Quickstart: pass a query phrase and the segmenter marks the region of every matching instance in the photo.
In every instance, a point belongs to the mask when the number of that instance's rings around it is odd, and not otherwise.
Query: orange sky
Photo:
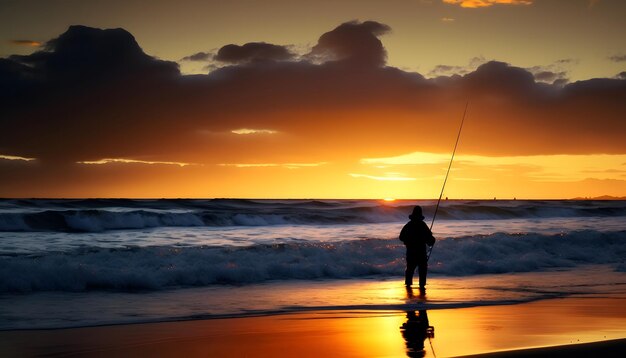
[[[240,2],[242,18],[233,17],[233,5],[215,4],[203,24],[190,11],[207,5],[188,1],[172,12],[171,4],[157,3],[139,18],[137,2],[69,6],[71,1],[45,15],[37,0],[2,5],[3,28],[19,20],[22,26],[3,31],[0,64],[0,197],[234,197],[281,198],[432,198],[438,196],[466,101],[470,106],[445,195],[451,198],[564,198],[605,195],[626,196],[626,72],[626,49],[621,41],[626,30],[616,13],[625,3],[613,1],[482,1],[397,1],[394,12],[376,2],[363,1],[351,8],[342,2],[330,16],[323,11],[329,4],[312,5],[308,20],[298,24],[304,10],[269,0],[266,7],[283,11],[273,15],[249,2]],[[405,11],[413,6],[421,28],[411,28]],[[256,9],[269,24],[243,20]],[[221,31],[207,31],[221,15]],[[544,36],[535,36],[536,27],[548,31]],[[558,11],[559,16],[546,18],[546,11]],[[477,35],[459,39],[461,32]],[[125,28],[104,31],[93,27]],[[561,32],[574,23],[576,30]],[[350,20],[365,13],[362,21]]]

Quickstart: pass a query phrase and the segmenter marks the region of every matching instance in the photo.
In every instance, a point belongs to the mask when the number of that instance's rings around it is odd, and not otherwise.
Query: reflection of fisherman
[[[434,327],[430,326],[426,310],[420,310],[417,316],[415,311],[407,311],[406,315],[407,320],[400,328],[403,337],[406,343],[408,357],[424,357],[425,353],[424,344],[426,338],[434,338]]]
[[[412,220],[406,224],[402,229],[399,237],[406,247],[406,258],[405,285],[410,286],[413,282],[414,269],[418,268],[419,272],[419,285],[420,291],[425,292],[427,269],[427,256],[426,245],[432,246],[436,241],[427,225],[423,220],[422,209],[419,205],[413,209],[413,213],[408,217]]]

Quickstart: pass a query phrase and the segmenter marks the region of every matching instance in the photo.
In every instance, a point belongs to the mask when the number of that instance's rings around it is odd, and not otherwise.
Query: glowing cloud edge
[[[7,155],[0,155],[0,159],[2,160],[6,160],[15,161],[15,160],[20,161],[33,161],[37,159],[35,158],[23,157],[19,156]]]
[[[415,178],[409,177],[387,176],[382,177],[380,176],[374,176],[365,174],[349,173],[348,175],[355,178],[363,178],[380,181],[414,181],[417,179]]]
[[[268,129],[255,129],[245,128],[241,128],[239,129],[231,130],[231,133],[239,135],[263,134],[277,134],[278,132],[279,131]]]
[[[149,161],[139,160],[120,158],[104,158],[99,160],[93,161],[79,161],[75,163],[80,164],[93,165],[116,164],[136,164],[159,165],[175,165],[181,167],[196,165],[200,165],[195,163],[178,162],[160,161]]]
[[[249,168],[258,168],[277,167],[281,167],[291,169],[297,169],[307,167],[317,167],[322,166],[328,164],[328,162],[319,162],[315,163],[221,163],[216,165],[224,167]]]
[[[449,4],[454,5],[458,5],[463,8],[478,8],[489,7],[495,5],[529,5],[533,4],[533,0],[443,0],[443,2]]]

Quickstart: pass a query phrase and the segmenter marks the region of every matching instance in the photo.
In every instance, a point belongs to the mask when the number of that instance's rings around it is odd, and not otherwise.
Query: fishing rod
[[[462,119],[451,158],[447,171],[442,187],[439,198],[437,202],[435,210],[432,221],[430,226],[430,230],[432,230],[438,210],[449,174],[458,145],[463,126],[467,111],[468,106],[470,101],[467,101],[463,114]],[[427,261],[429,260],[434,244],[431,246],[427,255]]]
[[[428,338],[431,349],[433,353],[434,358],[436,358],[436,354],[432,344],[431,337],[429,336]]]
[[[434,327],[432,326],[428,326],[426,330],[426,335],[428,339],[430,345],[434,358],[436,358],[437,357],[433,346],[432,343],[431,338],[434,338]]]

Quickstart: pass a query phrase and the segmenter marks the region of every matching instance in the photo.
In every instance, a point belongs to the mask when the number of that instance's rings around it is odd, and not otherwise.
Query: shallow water
[[[569,297],[609,297],[626,299],[626,275],[616,272],[607,266],[595,265],[574,269],[515,274],[481,275],[455,278],[435,275],[429,280],[427,296],[420,296],[416,289],[410,296],[400,278],[382,280],[378,278],[337,280],[297,281],[280,281],[240,286],[215,286],[146,292],[46,292],[35,294],[10,294],[0,295],[0,329],[57,328],[113,324],[251,316],[316,311],[373,311],[440,309],[514,304],[552,298]]]

